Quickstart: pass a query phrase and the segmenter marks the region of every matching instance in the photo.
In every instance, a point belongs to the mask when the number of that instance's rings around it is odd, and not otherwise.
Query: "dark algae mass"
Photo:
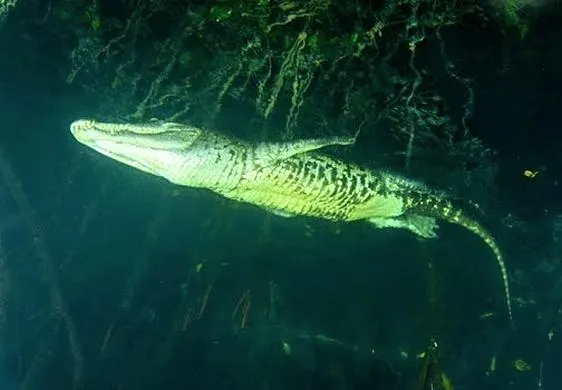
[[[153,389],[336,390],[557,390],[562,388],[562,141],[559,103],[562,96],[562,4],[559,0],[295,0],[87,0],[0,0],[0,390],[149,390]]]

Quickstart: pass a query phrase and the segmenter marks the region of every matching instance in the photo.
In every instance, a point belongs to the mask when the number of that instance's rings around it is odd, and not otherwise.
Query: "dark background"
[[[560,327],[562,223],[559,182],[561,169],[560,103],[562,80],[562,10],[556,2],[536,17],[524,39],[489,22],[483,29],[469,23],[445,32],[450,53],[473,80],[474,104],[469,126],[471,134],[492,150],[497,172],[487,205],[487,219],[505,254],[512,284],[516,329],[509,328],[499,274],[492,255],[478,239],[458,227],[441,224],[440,239],[422,242],[404,231],[377,231],[361,223],[335,224],[302,218],[284,219],[245,205],[235,205],[205,191],[177,187],[104,158],[74,142],[68,128],[73,120],[97,115],[102,97],[80,83],[66,83],[73,34],[39,21],[51,4],[31,2],[14,10],[0,25],[0,303],[0,388],[39,389],[181,389],[423,389],[424,356],[433,339],[438,343],[437,355],[431,362],[434,372],[447,374],[457,389],[534,389],[540,377],[544,389],[559,389]],[[354,150],[344,152],[346,157],[363,162],[376,160],[369,148],[382,148],[384,157],[376,165],[394,164],[392,145],[381,134],[384,122],[369,124]],[[253,120],[230,102],[216,121],[219,129],[232,122],[236,133]],[[431,173],[439,158],[423,163],[421,156],[415,173],[438,183]],[[240,312],[245,301],[249,306],[246,320]],[[517,368],[517,360],[526,362],[530,368]],[[538,172],[534,178],[526,177],[524,170]]]

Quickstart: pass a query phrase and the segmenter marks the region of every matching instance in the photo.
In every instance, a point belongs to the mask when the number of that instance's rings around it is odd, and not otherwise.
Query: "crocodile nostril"
[[[94,123],[96,123],[92,120],[78,120],[73,122],[70,126],[70,128],[73,133],[76,132],[86,130],[94,127]]]

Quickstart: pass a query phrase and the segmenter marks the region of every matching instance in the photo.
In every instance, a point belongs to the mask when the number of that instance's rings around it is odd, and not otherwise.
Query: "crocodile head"
[[[164,177],[170,177],[181,166],[185,158],[185,150],[191,146],[201,135],[201,130],[192,126],[174,123],[165,123],[156,121],[143,124],[127,124],[105,123],[82,119],[72,123],[70,127],[71,132],[77,141],[113,159],[148,173]]]

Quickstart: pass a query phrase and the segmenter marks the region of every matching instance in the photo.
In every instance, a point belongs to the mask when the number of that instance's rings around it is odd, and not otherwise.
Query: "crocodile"
[[[202,128],[186,124],[153,121],[138,124],[122,123],[106,123],[88,119],[81,119],[71,123],[70,130],[77,141],[115,160],[150,174],[162,177],[178,185],[207,189],[235,201],[249,203],[284,217],[305,216],[344,222],[363,220],[379,228],[404,228],[423,238],[437,237],[437,219],[462,226],[481,238],[494,254],[500,269],[509,319],[513,323],[508,276],[502,253],[494,238],[485,227],[464,208],[457,205],[453,198],[418,182],[387,171],[366,168],[331,157],[320,150],[330,146],[355,144],[355,137],[333,137],[277,142],[251,143]]]

